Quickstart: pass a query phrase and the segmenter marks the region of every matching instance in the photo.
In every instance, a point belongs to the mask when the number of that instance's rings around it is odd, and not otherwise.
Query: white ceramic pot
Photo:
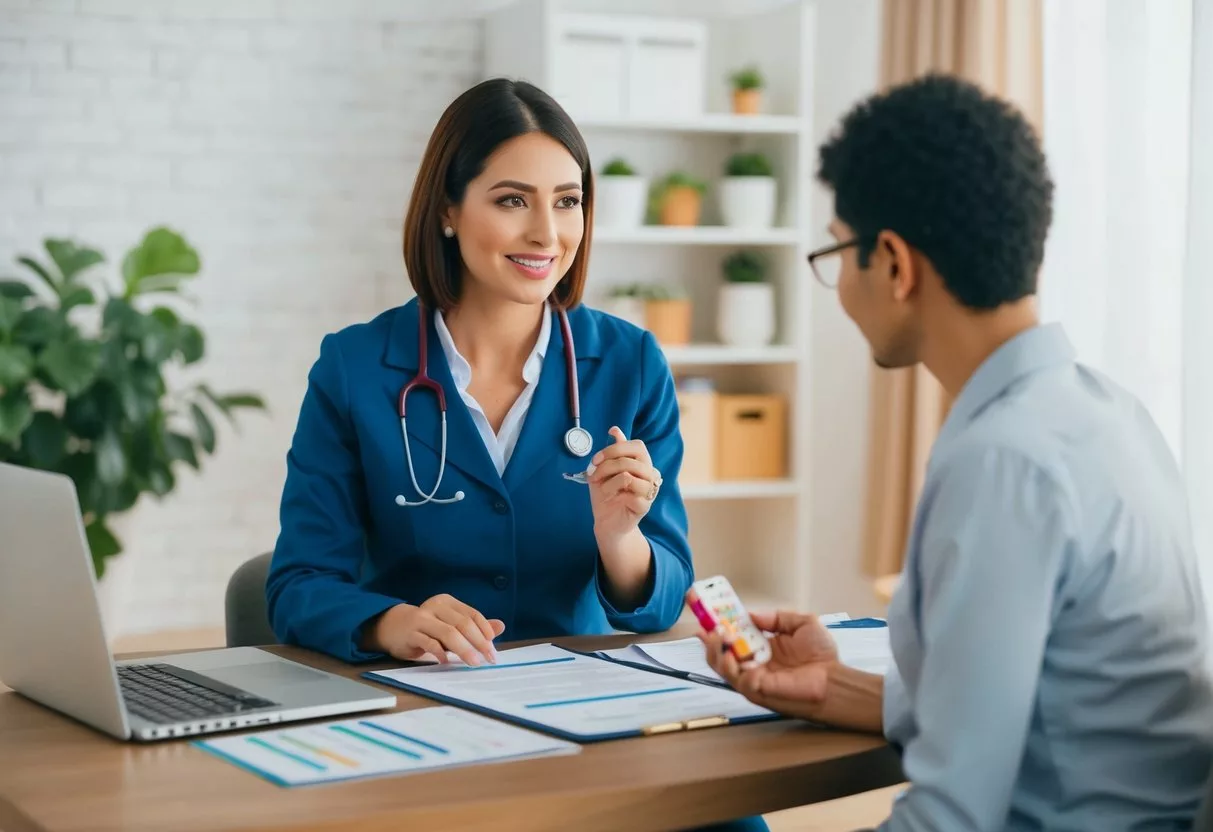
[[[755,228],[768,228],[774,226],[776,202],[776,181],[775,177],[757,176],[737,176],[721,178],[718,191],[720,211],[725,225],[732,227]]]
[[[594,220],[596,227],[631,228],[639,226],[644,223],[648,194],[648,180],[642,176],[615,176],[599,176],[595,182],[594,207]]]
[[[755,347],[770,344],[775,332],[775,311],[773,286],[768,283],[723,283],[718,300],[717,328],[718,336],[725,345],[740,347]]]
[[[605,299],[602,305],[602,310],[642,328],[645,328],[646,312],[645,302],[642,298],[630,297],[613,297]]]

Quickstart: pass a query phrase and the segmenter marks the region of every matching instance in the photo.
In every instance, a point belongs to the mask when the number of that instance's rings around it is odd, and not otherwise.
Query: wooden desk
[[[404,830],[663,830],[698,825],[852,795],[903,781],[898,757],[880,737],[824,730],[787,720],[585,745],[579,755],[289,789],[278,787],[189,745],[188,738],[144,745],[118,742],[0,687],[0,779],[0,830],[7,832],[83,831],[186,832],[193,830],[345,830],[397,832]],[[375,666],[350,666],[296,648],[274,647],[279,654],[352,677]],[[639,640],[631,636],[559,640],[570,645],[597,649]],[[435,704],[392,687],[400,711]]]

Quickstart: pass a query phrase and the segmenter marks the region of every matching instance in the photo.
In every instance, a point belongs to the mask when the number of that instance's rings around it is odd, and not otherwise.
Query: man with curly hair
[[[703,634],[711,664],[751,700],[787,714],[846,728],[881,732],[900,750],[908,784],[881,830],[1177,830],[1190,828],[1213,760],[1213,690],[1207,665],[1209,632],[1180,471],[1152,419],[1135,397],[1080,362],[1060,325],[1039,323],[1034,295],[1051,217],[1052,184],[1038,138],[1019,111],[966,82],[934,74],[883,92],[856,106],[821,149],[819,179],[834,192],[833,244],[809,255],[814,273],[838,295],[883,368],[924,365],[954,401],[932,450],[898,588],[887,613],[895,665],[884,678],[841,665],[831,636],[813,616],[784,613],[753,616],[773,636],[773,658],[766,666],[740,668],[715,634]]]

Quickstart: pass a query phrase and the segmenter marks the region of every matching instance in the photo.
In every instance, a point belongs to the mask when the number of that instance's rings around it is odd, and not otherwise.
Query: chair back
[[[265,590],[271,554],[265,553],[248,560],[235,571],[228,582],[225,598],[226,643],[228,647],[265,645],[278,643],[269,621]]]

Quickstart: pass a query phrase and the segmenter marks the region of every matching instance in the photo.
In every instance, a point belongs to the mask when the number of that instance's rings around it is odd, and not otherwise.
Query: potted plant
[[[702,200],[706,187],[706,183],[684,171],[674,171],[660,182],[655,195],[658,221],[661,225],[672,226],[695,226],[699,224],[702,207]]]
[[[632,228],[643,224],[646,209],[647,179],[637,174],[626,160],[616,157],[605,165],[595,183],[595,224],[603,227]]]
[[[604,310],[641,328],[646,328],[645,303],[644,290],[641,285],[632,283],[612,286],[604,303]]]
[[[764,79],[757,66],[752,64],[734,71],[731,76],[733,112],[737,114],[757,114],[761,111],[762,97],[762,89],[764,85]]]
[[[768,261],[760,253],[742,250],[734,253],[724,260],[722,266],[724,281],[720,288],[717,311],[717,334],[724,344],[739,347],[754,347],[768,345],[774,336],[775,324],[775,312],[773,286],[767,280]]]
[[[655,285],[644,288],[645,308],[645,328],[651,332],[660,344],[667,346],[683,345],[689,343],[691,330],[691,303],[684,291],[679,288],[660,285]]]
[[[182,467],[200,470],[202,457],[216,450],[215,414],[230,418],[240,408],[265,409],[261,398],[248,392],[218,393],[201,380],[171,389],[165,375],[178,378],[205,356],[205,338],[200,328],[173,311],[183,303],[182,283],[201,269],[198,253],[178,234],[166,228],[154,228],[123,257],[118,284],[97,277],[95,267],[105,261],[100,252],[60,238],[43,241],[49,262],[22,255],[16,261],[28,270],[27,279],[0,279],[0,461],[62,473],[74,480],[97,578],[105,576],[107,563],[124,548],[112,524],[147,494],[159,500],[172,492]]]
[[[721,180],[719,192],[720,208],[724,224],[731,227],[758,228],[768,228],[774,225],[777,187],[771,163],[763,153],[737,153],[730,156],[725,165],[725,177]]]

